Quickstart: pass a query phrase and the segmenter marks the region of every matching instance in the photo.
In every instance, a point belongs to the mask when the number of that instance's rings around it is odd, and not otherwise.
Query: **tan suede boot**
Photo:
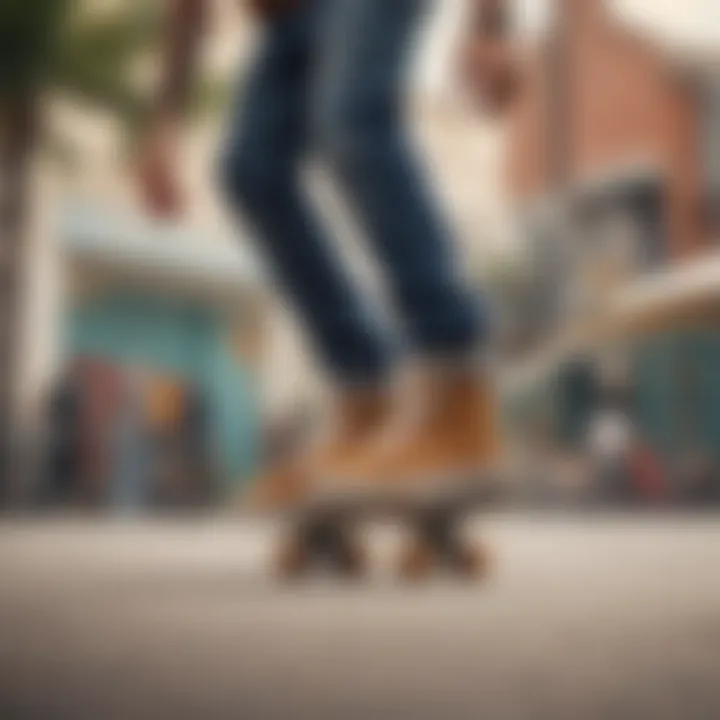
[[[331,410],[322,427],[285,462],[261,475],[252,484],[250,492],[241,499],[243,508],[252,512],[273,512],[291,508],[301,502],[308,492],[317,476],[330,468],[350,463],[353,457],[365,450],[365,445],[387,421],[391,406],[390,395],[385,388],[368,387],[341,391],[331,403]]]
[[[405,401],[393,419],[373,441],[366,444],[364,451],[350,456],[343,463],[327,464],[327,473],[319,475],[321,482],[314,490],[319,496],[369,491],[404,492],[458,483],[475,482],[486,473],[499,467],[501,448],[495,393],[490,375],[473,370],[448,367],[427,370],[422,373],[415,390]]]

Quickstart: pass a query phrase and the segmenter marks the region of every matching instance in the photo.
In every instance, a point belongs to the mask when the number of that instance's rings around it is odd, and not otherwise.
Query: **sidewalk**
[[[244,718],[436,720],[440,718],[653,720],[720,717],[720,526],[716,519],[497,517],[487,520],[486,535],[497,550],[497,570],[487,585],[465,585],[441,579],[413,591],[386,575],[396,537],[378,531],[372,541],[379,558],[376,575],[366,584],[346,586],[322,580],[285,587],[269,577],[262,562],[271,547],[273,528],[248,524],[164,524],[138,526],[66,525],[0,527],[0,718]]]

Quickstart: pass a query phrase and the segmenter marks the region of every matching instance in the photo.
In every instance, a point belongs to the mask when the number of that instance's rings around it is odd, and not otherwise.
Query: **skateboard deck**
[[[465,519],[490,503],[498,497],[499,483],[484,481],[459,486],[435,488],[430,493],[365,493],[361,496],[328,499],[303,506],[286,520],[287,525],[277,561],[280,576],[290,579],[303,577],[319,570],[347,578],[361,578],[369,569],[368,549],[361,531],[364,522],[388,518],[402,523],[409,533],[396,565],[397,574],[408,580],[420,580],[438,571],[444,571],[462,576],[479,578],[485,575],[489,567],[490,554],[483,544],[465,538],[462,525]]]

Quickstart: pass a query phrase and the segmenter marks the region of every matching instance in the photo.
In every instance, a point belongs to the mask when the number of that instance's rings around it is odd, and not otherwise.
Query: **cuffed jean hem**
[[[325,360],[324,369],[333,386],[348,389],[377,388],[393,384],[400,358],[397,354],[389,354],[380,362],[363,365],[351,365],[347,363],[341,363]]]

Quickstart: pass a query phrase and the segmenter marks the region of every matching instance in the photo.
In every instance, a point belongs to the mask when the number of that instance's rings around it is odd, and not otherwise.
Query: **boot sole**
[[[287,517],[304,517],[315,514],[338,514],[346,516],[379,515],[394,515],[446,506],[471,509],[496,500],[502,495],[504,484],[500,470],[464,470],[442,475],[442,479],[431,477],[387,485],[380,483],[350,486],[339,483],[329,483],[324,487],[317,490],[283,513]]]

